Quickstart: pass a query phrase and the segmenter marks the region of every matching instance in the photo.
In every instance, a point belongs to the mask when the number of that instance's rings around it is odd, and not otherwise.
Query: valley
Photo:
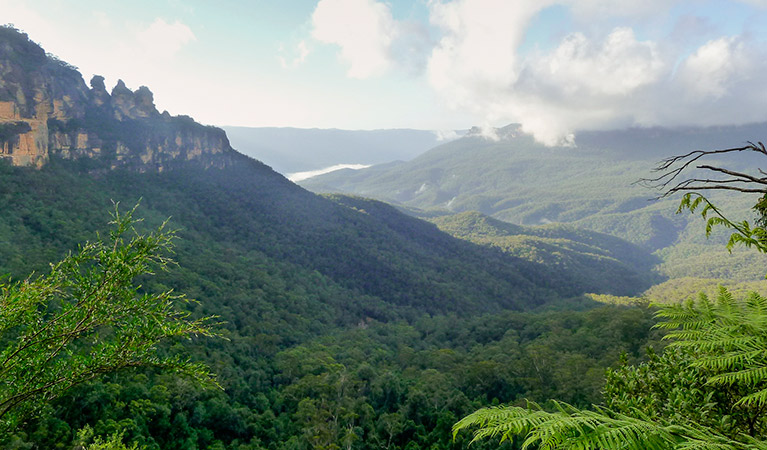
[[[703,220],[697,215],[675,214],[680,198],[647,201],[655,193],[634,183],[649,176],[658,159],[703,146],[726,146],[759,138],[763,124],[713,128],[637,129],[579,133],[576,147],[546,147],[513,125],[497,130],[498,140],[486,139],[477,128],[443,143],[433,132],[409,129],[357,131],[205,126],[188,116],[159,111],[147,86],[131,90],[122,80],[108,93],[102,76],[94,75],[88,87],[77,68],[51,55],[21,31],[5,25],[0,28],[0,332],[0,355],[8,357],[28,324],[13,311],[26,283],[46,275],[54,264],[110,232],[109,211],[135,208],[135,236],[143,236],[164,224],[176,234],[167,270],[151,269],[131,279],[139,295],[164,292],[185,294],[191,301],[172,306],[185,318],[215,318],[214,335],[178,336],[150,349],[158,355],[202,364],[215,374],[218,386],[205,386],[151,364],[132,364],[77,383],[62,395],[33,392],[45,405],[12,425],[0,420],[0,444],[3,448],[117,450],[131,449],[292,450],[329,449],[392,450],[498,448],[491,440],[470,444],[473,436],[453,433],[454,424],[482,406],[521,405],[558,399],[578,409],[607,402],[605,379],[654,359],[667,346],[654,302],[673,305],[705,291],[716,297],[720,283],[740,296],[749,291],[766,292],[767,257],[751,249],[726,250],[727,231],[718,229],[706,239]],[[710,196],[736,217],[752,219],[754,200],[746,196]],[[36,308],[43,318],[79,308],[83,302],[65,303],[52,291]],[[336,164],[363,164],[369,168],[343,169],[292,182],[282,174],[315,170]],[[115,330],[105,326],[87,337],[89,343],[66,349],[70,357],[93,349]],[[11,387],[0,365],[0,394]],[[72,341],[66,333],[51,345],[64,347]],[[50,371],[62,370],[54,358],[43,363]],[[747,167],[754,162],[744,157],[729,167]],[[521,448],[516,439],[502,448]]]

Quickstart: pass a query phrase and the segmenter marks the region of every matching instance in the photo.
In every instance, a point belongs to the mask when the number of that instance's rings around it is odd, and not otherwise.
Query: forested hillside
[[[303,314],[308,307],[318,307],[313,316],[332,323],[354,323],[365,318],[389,320],[427,312],[488,312],[505,308],[528,309],[552,300],[588,292],[602,292],[601,286],[579,280],[579,273],[461,241],[439,231],[434,225],[408,216],[380,202],[322,198],[304,191],[262,165],[244,157],[238,167],[211,171],[192,167],[161,174],[142,174],[131,171],[115,171],[96,177],[80,172],[75,163],[55,161],[40,170],[3,166],[2,187],[2,271],[17,278],[41,269],[103,227],[111,200],[132,204],[141,201],[140,213],[153,225],[171,216],[171,225],[180,229],[177,257],[181,272],[201,277],[194,285],[178,273],[173,287],[199,298],[222,290],[220,280],[248,297],[254,288],[261,299],[274,282],[288,290],[307,289],[314,302],[301,306],[305,298],[280,310],[280,314]],[[612,290],[635,294],[646,287],[639,282],[613,285]],[[638,280],[645,276],[646,266],[629,274]]]
[[[730,147],[749,140],[757,141],[763,137],[765,126],[757,124],[748,126],[677,129],[648,129],[579,133],[576,147],[545,147],[512,126],[499,130],[500,140],[494,141],[474,135],[437,147],[407,163],[387,164],[357,171],[341,171],[306,180],[300,184],[316,192],[342,192],[371,197],[425,210],[436,209],[450,212],[475,211],[515,224],[532,225],[563,223],[623,238],[657,254],[662,260],[661,272],[671,277],[690,276],[751,280],[761,277],[753,268],[767,264],[767,259],[753,252],[736,251],[732,257],[722,247],[724,233],[706,239],[701,221],[688,215],[675,215],[678,200],[651,201],[659,193],[636,183],[642,178],[653,177],[652,170],[662,158],[700,148]],[[715,201],[726,206],[733,216],[748,218],[753,201],[746,196],[715,196]],[[743,167],[753,163],[753,156],[739,155],[731,159],[732,167]]]
[[[198,387],[158,373],[130,373],[84,386],[72,397],[64,398],[42,422],[32,423],[16,440],[45,446],[69,442],[75,430],[90,423],[100,435],[126,428],[127,439],[157,448],[205,448],[218,442],[231,448],[249,441],[251,448],[321,448],[320,442],[336,442],[352,431],[364,448],[377,448],[384,440],[402,448],[410,441],[448,446],[450,425],[458,418],[485,401],[570,394],[576,403],[596,400],[603,367],[615,361],[621,350],[639,357],[651,318],[648,311],[609,306],[593,312],[503,313],[503,309],[529,309],[546,305],[581,307],[591,302],[586,299],[565,300],[586,291],[636,293],[645,287],[648,274],[640,251],[635,265],[610,259],[611,269],[626,276],[611,283],[583,276],[582,268],[556,265],[558,247],[536,249],[536,257],[516,256],[453,238],[434,225],[406,215],[380,202],[347,197],[323,198],[304,191],[262,165],[244,157],[239,165],[224,169],[203,169],[193,164],[162,173],[142,173],[120,169],[90,174],[88,161],[53,160],[41,169],[0,166],[0,196],[4,213],[0,225],[2,273],[17,279],[38,271],[104,229],[112,199],[128,206],[140,201],[138,212],[150,228],[170,217],[170,226],[179,230],[175,256],[178,266],[141,281],[148,292],[172,288],[197,300],[194,315],[219,315],[226,339],[205,339],[185,348],[219,374],[224,392],[200,391]],[[308,437],[329,415],[340,417],[314,447]],[[579,344],[571,349],[558,340],[576,334]],[[518,356],[508,353],[509,345],[520,346]],[[534,350],[539,365],[527,365]],[[342,399],[329,394],[339,389],[346,393]],[[445,391],[439,394],[430,391],[436,383]]]

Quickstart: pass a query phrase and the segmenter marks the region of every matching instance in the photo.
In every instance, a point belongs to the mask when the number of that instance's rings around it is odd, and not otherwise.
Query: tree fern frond
[[[767,403],[767,389],[763,389],[745,396],[738,400],[737,405],[752,407],[764,407]]]
[[[659,423],[643,418],[631,417],[600,408],[591,411],[578,409],[563,403],[556,403],[556,412],[542,411],[536,404],[534,409],[515,407],[498,407],[481,409],[463,419],[453,427],[454,437],[462,430],[477,427],[472,442],[488,438],[500,438],[501,442],[509,440],[516,434],[524,438],[522,449],[536,449],[631,450],[673,449],[726,450],[738,450],[747,448],[706,428]]]
[[[562,412],[551,413],[547,420],[528,434],[523,444],[523,448],[568,449],[572,448],[587,449],[668,449],[674,440],[674,436],[667,431],[653,423],[624,416],[610,416],[604,411],[582,411],[576,410],[566,415]]]
[[[717,304],[720,308],[724,308],[728,310],[735,309],[737,305],[731,293],[723,286],[719,285],[718,289]]]
[[[763,297],[756,292],[750,292],[746,298],[746,303],[751,311],[758,317],[767,317],[767,298]]]
[[[702,357],[692,362],[691,366],[709,369],[716,371],[732,371],[745,365],[752,366],[752,368],[732,373],[749,373],[753,371],[757,372],[763,369],[759,364],[764,364],[764,359],[765,355],[763,350],[750,350],[752,351],[730,352],[724,354]],[[726,373],[720,375],[728,375]]]
[[[764,383],[767,378],[767,367],[760,367],[742,371],[737,371],[719,374],[713,376],[708,379],[707,384],[723,386],[734,386],[741,385],[751,387]],[[750,396],[755,394],[750,394]]]
[[[453,432],[454,438],[461,430],[472,427],[478,427],[472,442],[490,437],[494,438],[500,436],[501,441],[508,439],[515,434],[520,434],[532,427],[537,426],[546,421],[547,413],[543,412],[538,405],[531,402],[528,407],[535,409],[528,409],[517,407],[493,407],[480,409],[467,416],[453,426]]]
[[[747,448],[745,447],[734,447],[733,444],[713,442],[702,440],[689,440],[683,442],[674,448],[680,450],[731,450],[735,448],[739,449],[742,448]]]

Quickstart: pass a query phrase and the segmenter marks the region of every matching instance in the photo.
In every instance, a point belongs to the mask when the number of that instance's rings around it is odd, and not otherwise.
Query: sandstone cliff
[[[193,161],[207,167],[222,167],[232,163],[235,154],[223,130],[198,124],[188,117],[159,113],[154,104],[152,91],[143,86],[132,92],[120,79],[110,94],[106,89],[103,77],[95,76],[87,87],[80,73],[73,67],[46,53],[41,47],[28,39],[27,35],[9,27],[0,27],[0,159],[7,159],[14,165],[40,167],[52,158],[59,157],[67,159],[90,158],[109,168],[126,167],[142,171],[161,171],[180,161]]]

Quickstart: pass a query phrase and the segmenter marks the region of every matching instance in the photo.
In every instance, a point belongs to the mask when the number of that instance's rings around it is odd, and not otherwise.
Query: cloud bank
[[[313,29],[312,37],[321,42],[340,46],[340,57],[348,66],[347,75],[352,78],[365,78],[386,72],[392,64],[393,58],[390,49],[397,33],[397,27],[388,6],[383,3],[372,0],[320,0],[312,16]]]
[[[367,168],[372,166],[361,164],[339,164],[321,169],[309,171],[297,172],[287,174],[286,177],[291,181],[295,183],[314,177],[325,174],[344,169],[358,170]]]
[[[428,9],[432,37],[428,47],[408,54],[397,50],[397,42],[413,39],[405,24],[394,19],[389,4],[372,0],[321,0],[313,14],[314,39],[338,46],[351,78],[366,78],[380,75],[405,64],[400,60],[409,59],[408,67],[422,67],[421,74],[448,108],[471,112],[480,125],[502,125],[515,121],[544,144],[571,144],[576,130],[633,126],[730,124],[767,120],[763,106],[767,97],[767,45],[747,34],[710,36],[710,27],[693,14],[679,15],[673,29],[660,32],[659,18],[669,18],[672,6],[692,3],[681,0],[517,0],[429,0]],[[549,7],[565,7],[575,24],[574,30],[556,38],[552,45],[522,49],[531,23]],[[750,5],[765,7],[767,2],[751,0]],[[415,55],[421,58],[421,65],[411,63]]]

